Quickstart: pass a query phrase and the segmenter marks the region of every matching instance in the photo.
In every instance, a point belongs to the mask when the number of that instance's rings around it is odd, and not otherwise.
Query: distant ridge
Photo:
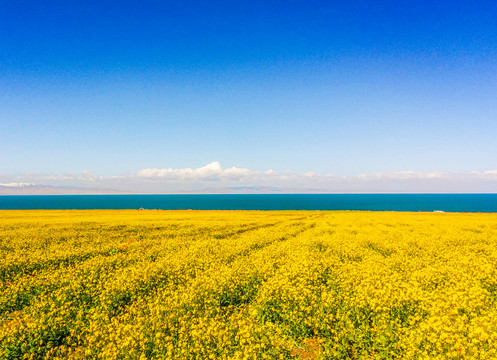
[[[171,192],[174,194],[315,194],[321,194],[330,193],[330,191],[320,189],[292,188],[284,188],[265,186],[237,186],[233,187],[209,188],[187,191],[181,191]]]
[[[70,186],[55,186],[38,184],[20,183],[0,183],[0,195],[89,195],[112,194],[131,194],[130,192],[120,191],[111,189],[95,188],[74,187]]]

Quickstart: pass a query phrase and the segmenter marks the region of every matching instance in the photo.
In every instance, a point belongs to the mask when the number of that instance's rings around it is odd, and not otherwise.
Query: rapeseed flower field
[[[242,211],[0,211],[0,359],[493,359],[497,358],[497,214],[284,211],[278,212]]]

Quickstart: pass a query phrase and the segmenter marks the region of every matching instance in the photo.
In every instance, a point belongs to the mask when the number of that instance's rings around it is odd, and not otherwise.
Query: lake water
[[[0,209],[159,209],[167,209],[171,210],[182,209],[217,210],[360,210],[383,211],[434,211],[457,212],[497,212],[497,194],[266,194],[228,195],[206,195],[201,195],[18,195],[0,196]]]

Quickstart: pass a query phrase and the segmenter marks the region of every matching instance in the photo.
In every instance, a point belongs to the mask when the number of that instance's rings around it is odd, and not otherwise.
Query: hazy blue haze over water
[[[224,194],[222,195],[19,195],[0,196],[0,209],[159,209],[177,210],[182,209],[217,210],[360,210],[385,211],[434,211],[438,210],[449,212],[497,212],[497,194],[261,194],[233,195]]]

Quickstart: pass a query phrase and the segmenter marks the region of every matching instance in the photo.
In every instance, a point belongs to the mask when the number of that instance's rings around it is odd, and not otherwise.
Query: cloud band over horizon
[[[20,174],[14,175],[0,174],[0,187],[12,189],[46,185],[52,187],[63,186],[103,188],[126,192],[147,193],[162,193],[182,191],[186,192],[205,188],[228,187],[237,185],[278,187],[321,192],[482,192],[497,192],[497,170],[473,171],[465,173],[455,173],[439,171],[400,171],[369,173],[350,176],[340,176],[310,172],[301,173],[288,171],[278,172],[273,170],[261,171],[238,167],[223,168],[218,160],[197,168],[145,168],[133,173],[122,175],[103,176],[83,171],[79,174]]]

